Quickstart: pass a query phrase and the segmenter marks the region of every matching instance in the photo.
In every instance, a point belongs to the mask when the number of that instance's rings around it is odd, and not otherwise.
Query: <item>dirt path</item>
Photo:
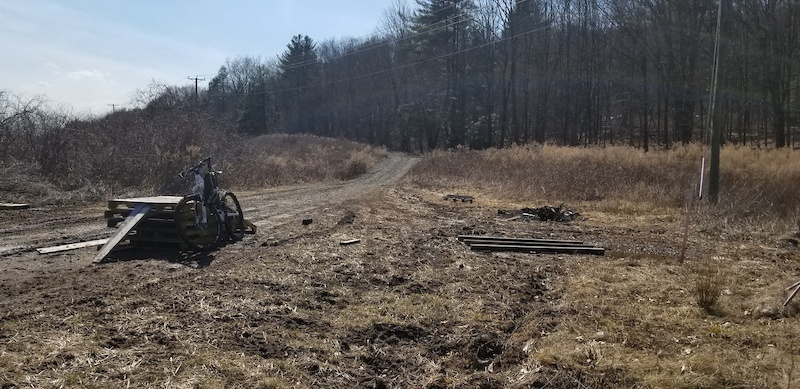
[[[239,195],[246,217],[260,227],[273,227],[293,218],[303,217],[309,211],[316,208],[337,204],[341,204],[372,192],[378,188],[391,186],[404,176],[412,166],[416,163],[417,159],[401,153],[390,153],[387,159],[378,164],[369,172],[356,179],[341,183],[329,184],[317,184],[277,189],[272,191],[243,193]]]
[[[94,252],[86,249],[81,253],[68,252],[63,255],[40,256],[34,249],[39,248],[109,237],[116,229],[106,227],[103,217],[103,204],[85,207],[60,208],[44,206],[26,210],[0,212],[0,281],[28,278],[36,274],[58,271],[88,265],[86,252]],[[237,195],[245,211],[245,216],[264,231],[296,218],[304,218],[311,209],[347,202],[380,188],[393,185],[416,163],[417,159],[402,153],[390,153],[388,157],[359,178],[345,182],[313,184],[259,191],[244,192]]]

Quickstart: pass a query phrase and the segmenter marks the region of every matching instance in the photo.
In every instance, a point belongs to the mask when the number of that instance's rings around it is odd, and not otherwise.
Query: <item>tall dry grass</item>
[[[112,197],[141,195],[189,193],[189,181],[178,177],[179,173],[206,156],[211,156],[215,168],[224,171],[220,182],[227,189],[251,189],[310,182],[346,180],[362,174],[388,154],[385,149],[348,141],[305,135],[269,135],[257,137],[240,137],[233,135],[214,137],[209,134],[202,134],[180,144],[176,142],[168,147],[155,141],[141,142],[138,148],[129,148],[124,152],[107,151],[82,160],[75,158],[63,176],[53,176],[37,163],[30,161],[18,161],[0,166],[0,202],[22,202],[38,204],[71,204],[102,201]]]
[[[593,201],[600,209],[618,207],[622,204],[639,204],[649,207],[681,208],[686,205],[689,189],[693,183],[699,182],[701,161],[705,150],[699,145],[677,146],[669,151],[644,152],[630,147],[576,148],[548,146],[529,146],[479,151],[462,150],[432,152],[411,171],[412,183],[425,188],[471,190],[514,201],[539,201],[562,202]],[[749,221],[768,220],[790,221],[797,218],[800,208],[798,189],[800,182],[800,153],[790,150],[752,150],[748,148],[725,147],[721,154],[721,191],[719,207],[703,208],[707,216]]]
[[[238,188],[259,188],[280,185],[322,181],[348,180],[367,172],[370,167],[388,155],[385,149],[349,141],[306,135],[292,135],[280,134],[249,138],[242,138],[237,140],[231,152],[225,153],[221,161],[226,184]]]

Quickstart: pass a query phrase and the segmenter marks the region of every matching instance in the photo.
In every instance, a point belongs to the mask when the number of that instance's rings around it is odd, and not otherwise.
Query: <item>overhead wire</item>
[[[389,31],[388,27],[387,29],[384,29],[376,31],[375,32],[363,35],[360,37],[355,38],[355,40],[359,40],[367,38],[374,36],[377,37],[381,37],[381,33]],[[430,14],[435,15],[442,12],[446,11],[458,5],[454,3],[454,4],[444,7],[435,11]],[[304,55],[299,53],[298,55],[290,56],[284,59],[289,60],[295,59]],[[527,0],[520,0],[523,1],[529,1]],[[331,59],[336,59],[335,57]]]
[[[309,89],[321,87],[338,83],[356,80],[361,78],[370,77],[395,71],[404,69],[426,63],[443,59],[499,43],[544,30],[551,27],[548,25],[503,38],[498,40],[476,45],[454,52],[399,66],[366,74],[359,75],[341,79],[305,86],[304,89]],[[209,95],[210,97],[231,96],[260,95],[270,93],[277,93],[296,90],[296,86],[291,88],[275,89],[271,89],[255,92],[231,94],[219,94]]]
[[[460,13],[455,15],[426,28],[419,32],[397,39],[393,39],[380,43],[366,46],[354,51],[347,52],[337,56],[326,58],[327,61],[331,61],[390,45],[395,44],[427,34],[439,31],[466,22],[473,21],[476,19],[467,13]],[[317,59],[309,59],[309,60],[298,62],[282,68],[284,71],[312,65],[318,63]],[[454,4],[432,12],[433,15],[453,8],[458,4]],[[519,0],[514,2],[515,6],[531,0]],[[485,10],[487,7],[475,7],[475,11]],[[304,55],[297,55],[289,58],[296,58]]]
[[[449,23],[422,31],[399,39],[395,39],[380,43],[367,46],[354,51],[350,51],[340,55],[326,58],[326,60],[331,61],[372,50],[385,46],[395,44],[427,34],[442,30],[474,19],[465,14],[460,14],[449,18],[436,24],[445,23]],[[312,59],[301,62],[295,63],[289,66],[282,67],[283,70],[288,70],[311,65],[318,62],[316,59]],[[450,21],[461,18],[460,20],[450,23]]]

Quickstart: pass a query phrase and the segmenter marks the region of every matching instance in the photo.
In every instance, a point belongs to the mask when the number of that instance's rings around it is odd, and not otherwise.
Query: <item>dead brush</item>
[[[331,180],[343,180],[353,178],[365,172],[388,154],[385,149],[343,140],[304,135],[295,135],[278,134],[239,139],[233,148],[235,152],[225,157],[226,182],[232,188],[253,188]]]
[[[694,292],[695,304],[709,314],[719,314],[719,300],[727,284],[727,275],[722,265],[721,260],[717,258],[707,260],[703,260],[693,267],[694,287]]]
[[[598,210],[606,212],[649,211],[681,208],[685,203],[687,183],[697,179],[704,150],[700,144],[675,146],[669,150],[645,152],[630,147],[576,148],[549,146],[524,146],[478,151],[433,151],[412,169],[409,176],[413,184],[426,189],[455,189],[466,188],[503,199],[528,202],[534,200],[569,202],[592,201]],[[789,150],[754,150],[726,146],[721,155],[720,201],[717,206],[703,208],[696,219],[704,228],[752,232],[752,228],[765,229],[785,228],[796,220],[793,210],[800,209],[800,198],[796,194],[797,183],[800,179],[800,154]]]

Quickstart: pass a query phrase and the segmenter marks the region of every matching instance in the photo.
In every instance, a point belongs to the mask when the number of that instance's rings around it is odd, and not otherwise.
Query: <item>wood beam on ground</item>
[[[99,239],[95,240],[75,243],[50,247],[40,248],[36,249],[39,254],[47,254],[77,249],[81,248],[97,246],[102,245],[108,242],[108,239]]]

